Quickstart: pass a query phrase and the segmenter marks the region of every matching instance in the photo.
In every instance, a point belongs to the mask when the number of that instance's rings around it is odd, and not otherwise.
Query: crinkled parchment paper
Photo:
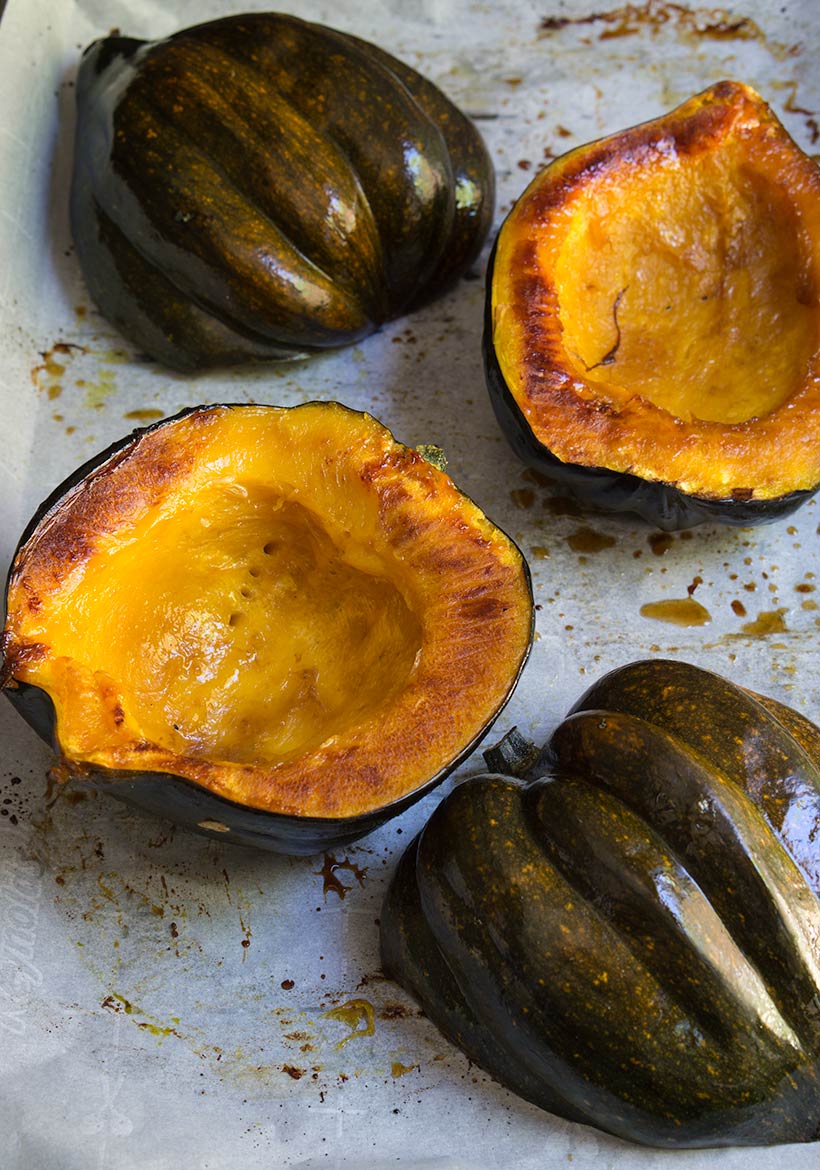
[[[102,798],[79,798],[48,783],[49,754],[4,702],[0,712],[0,1163],[3,1170],[150,1170],[311,1167],[507,1170],[671,1167],[757,1170],[817,1166],[818,1148],[665,1154],[644,1150],[553,1118],[511,1096],[455,1051],[379,968],[377,922],[383,891],[398,852],[436,805],[440,792],[352,848],[307,860],[276,857],[200,839]],[[480,354],[484,261],[447,297],[347,351],[301,363],[188,378],[139,360],[89,303],[71,246],[66,208],[73,135],[73,80],[81,47],[113,28],[151,38],[235,9],[231,0],[10,0],[0,26],[0,448],[1,554],[7,562],[23,524],[41,498],[75,466],[140,422],[203,401],[291,403],[329,397],[374,412],[404,441],[444,446],[453,478],[521,544],[531,562],[539,606],[537,642],[521,686],[498,725],[544,737],[594,675],[643,654],[681,656],[818,714],[818,505],[770,528],[732,531],[708,526],[680,536],[659,538],[638,522],[583,516],[533,481],[511,455],[496,426],[483,384]],[[293,11],[375,40],[425,73],[479,121],[500,176],[498,222],[540,164],[570,147],[660,113],[721,77],[737,77],[761,90],[805,150],[820,150],[820,32],[813,0],[742,3],[728,11],[645,2],[609,10],[590,0],[470,3],[465,0],[303,0]],[[641,616],[644,603],[687,597],[691,591],[712,618],[705,626],[676,626]],[[475,757],[460,774],[481,768]]]

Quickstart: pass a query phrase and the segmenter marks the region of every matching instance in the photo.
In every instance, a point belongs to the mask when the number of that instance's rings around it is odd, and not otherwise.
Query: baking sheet
[[[383,892],[397,855],[440,800],[441,791],[354,847],[308,860],[275,857],[195,837],[109,801],[60,792],[47,779],[51,756],[5,703],[0,718],[0,1162],[4,1170],[170,1170],[179,1167],[406,1167],[457,1170],[713,1167],[763,1170],[787,1159],[791,1168],[817,1166],[818,1147],[667,1154],[644,1150],[549,1116],[509,1095],[453,1049],[379,968],[376,924]],[[818,715],[817,505],[767,529],[729,531],[709,526],[671,538],[635,522],[584,515],[539,485],[511,455],[498,431],[484,388],[479,349],[485,257],[451,295],[344,352],[301,363],[188,378],[141,361],[89,304],[71,247],[66,206],[73,137],[73,81],[80,47],[111,29],[149,38],[240,8],[229,1],[10,0],[0,26],[0,496],[3,500],[0,555],[7,562],[23,524],[41,498],[75,466],[143,420],[206,401],[294,403],[330,397],[376,413],[402,441],[444,446],[453,477],[523,548],[531,563],[539,608],[537,640],[522,683],[497,725],[543,738],[594,676],[638,656],[665,655],[699,663]],[[753,0],[732,11],[652,2],[602,11],[589,0],[488,3],[448,0],[306,1],[289,10],[375,40],[424,72],[479,121],[498,170],[500,220],[542,161],[589,139],[660,113],[719,78],[736,76],[762,91],[804,150],[818,150],[820,32],[811,0],[774,5]],[[642,605],[691,594],[709,612],[709,624],[676,626],[641,615]],[[478,755],[458,775],[481,769]]]

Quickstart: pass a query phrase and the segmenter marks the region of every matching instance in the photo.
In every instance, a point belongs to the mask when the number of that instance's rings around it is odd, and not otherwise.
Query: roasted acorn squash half
[[[111,35],[86,49],[77,80],[77,127],[70,221],[88,289],[102,312],[143,351],[181,370],[298,355],[358,341],[386,321],[432,299],[452,284],[476,258],[493,217],[493,166],[476,128],[434,85],[384,51],[355,37],[281,13],[255,13],[208,22],[154,43]]]
[[[686,663],[652,659],[620,668],[592,686],[557,730],[527,784],[500,772],[528,755],[517,750],[484,753],[495,772],[464,781],[447,796],[401,860],[380,918],[385,969],[415,994],[432,1020],[475,1061],[516,1092],[550,1111],[641,1143],[671,1147],[811,1141],[820,1132],[820,730],[796,712]]]
[[[664,529],[687,527],[709,519],[745,526],[786,516],[815,492],[820,480],[820,175],[755,91],[739,83],[720,82],[662,117],[575,150],[555,161],[533,180],[500,229],[488,284],[484,347],[489,390],[502,427],[519,456],[587,503],[603,509],[635,512]]]
[[[43,506],[21,542],[8,580],[3,679],[6,694],[59,752],[63,773],[194,827],[285,852],[309,852],[354,839],[398,812],[439,781],[476,746],[509,696],[529,651],[533,611],[528,569],[518,549],[438,470],[371,417],[332,403],[312,403],[288,409],[266,406],[202,406],[134,434],[71,477]]]

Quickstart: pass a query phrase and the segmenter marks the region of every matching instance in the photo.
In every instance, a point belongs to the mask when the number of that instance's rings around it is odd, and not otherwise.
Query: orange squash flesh
[[[183,777],[243,805],[300,816],[349,817],[388,804],[423,784],[453,761],[492,720],[509,692],[528,650],[532,612],[527,574],[519,551],[449,480],[370,417],[327,402],[293,408],[208,406],[150,429],[98,468],[46,515],[18,553],[9,588],[5,647],[7,679],[43,689],[55,703],[57,744],[72,771],[163,772]]]
[[[820,484],[820,169],[797,147],[757,93],[739,83],[721,82],[662,117],[569,153],[535,178],[506,221],[498,240],[492,286],[492,342],[504,381],[537,440],[563,463],[608,469],[675,486],[683,493],[708,499],[773,499]]]

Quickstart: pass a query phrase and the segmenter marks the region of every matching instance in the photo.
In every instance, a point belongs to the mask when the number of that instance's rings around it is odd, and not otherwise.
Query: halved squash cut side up
[[[523,458],[599,508],[637,512],[664,528],[684,527],[708,518],[742,525],[784,516],[818,489],[820,474],[820,168],[795,144],[761,98],[746,85],[722,81],[664,116],[572,151],[537,176],[506,219],[497,241],[488,300],[485,348],[490,392],[505,431]]]
[[[167,773],[245,807],[298,817],[351,819],[391,805],[445,774],[479,738],[507,699],[528,651],[533,613],[528,574],[519,551],[445,476],[412,450],[397,443],[380,422],[334,403],[316,403],[294,408],[203,406],[137,434],[58,496],[20,547],[10,581],[4,657],[7,693],[36,686],[54,703],[57,745],[68,771],[79,774]]]

